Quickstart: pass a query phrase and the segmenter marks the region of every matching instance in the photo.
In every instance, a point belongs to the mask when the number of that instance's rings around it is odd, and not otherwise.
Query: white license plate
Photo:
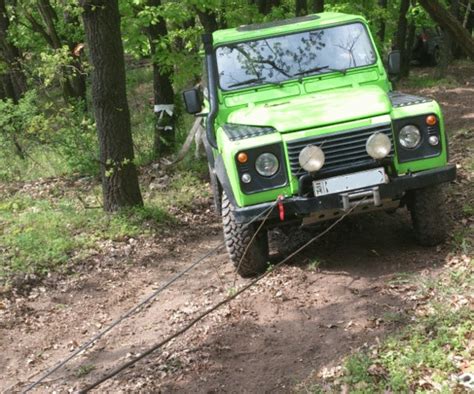
[[[345,192],[382,184],[386,182],[384,167],[375,169],[339,176],[313,182],[313,187],[315,196],[321,196],[325,195]]]

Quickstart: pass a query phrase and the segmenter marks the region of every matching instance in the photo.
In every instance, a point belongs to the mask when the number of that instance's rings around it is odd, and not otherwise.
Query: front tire
[[[267,230],[262,228],[256,236],[255,234],[259,226],[257,222],[249,225],[241,224],[237,223],[233,214],[233,207],[224,192],[222,195],[222,213],[224,237],[227,249],[230,259],[239,275],[243,277],[252,277],[264,272],[268,266],[268,255],[269,255]]]
[[[447,234],[447,214],[445,204],[445,195],[443,185],[436,185],[420,189],[418,189],[411,192],[409,209],[410,209],[415,236],[419,244],[425,246],[435,246],[445,241]]]

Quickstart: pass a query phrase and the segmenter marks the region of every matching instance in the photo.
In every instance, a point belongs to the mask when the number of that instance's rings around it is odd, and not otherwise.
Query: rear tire
[[[447,234],[447,214],[445,204],[445,194],[443,185],[436,185],[420,189],[418,189],[411,192],[409,209],[410,209],[415,236],[419,244],[425,246],[435,246],[445,241]]]
[[[268,266],[268,239],[267,230],[262,228],[256,236],[255,234],[259,226],[258,222],[247,225],[236,223],[232,205],[224,192],[222,195],[222,213],[224,236],[227,249],[230,259],[239,275],[243,277],[252,277],[264,272]]]

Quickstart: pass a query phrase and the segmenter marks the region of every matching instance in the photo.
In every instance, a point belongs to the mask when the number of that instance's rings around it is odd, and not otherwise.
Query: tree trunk
[[[402,65],[401,70],[401,74],[404,76],[408,76],[410,71],[410,64],[412,56],[412,51],[414,44],[415,40],[416,26],[413,22],[411,22],[408,28],[408,32],[406,42],[405,56],[404,56]]]
[[[264,15],[268,15],[271,11],[273,7],[277,7],[281,5],[281,0],[254,0],[254,2],[257,6],[259,13],[263,14]]]
[[[153,64],[153,74],[154,100],[156,119],[154,139],[154,154],[155,158],[172,152],[174,147],[175,139],[174,92],[171,80],[171,72],[161,70],[157,57],[156,50],[156,44],[168,34],[166,22],[162,17],[159,17],[156,24],[151,24],[148,28],[148,36],[150,45]],[[148,6],[153,7],[157,7],[161,6],[161,0],[148,0]]]
[[[70,65],[74,68],[74,70],[64,69],[61,84],[65,101],[72,97],[77,98],[86,99],[85,83],[85,79],[79,62],[73,60]],[[37,0],[38,9],[44,24],[45,35],[49,37],[48,41],[53,49],[57,50],[62,49],[63,43],[56,29],[56,25],[58,18],[56,13],[49,0]],[[74,46],[72,43],[67,45],[73,53]]]
[[[311,0],[311,12],[314,13],[320,13],[324,12],[324,0]]]
[[[105,211],[115,211],[123,207],[144,205],[139,187],[137,172],[134,162],[134,155],[129,110],[126,93],[125,67],[123,47],[120,28],[120,17],[118,5],[118,0],[80,0],[80,4],[84,8],[83,19],[91,64],[93,68],[92,75],[92,96],[99,141],[101,170],[104,205]]]
[[[196,9],[199,19],[206,33],[212,33],[217,30],[219,29],[219,27],[217,19],[217,15],[212,11],[208,9],[207,8],[204,12],[198,9]]]
[[[66,44],[72,53],[77,43],[68,42],[68,39],[60,36],[56,27],[58,21],[58,17],[54,8],[51,4],[50,0],[37,0],[37,8],[42,21],[36,20],[32,13],[24,7],[23,12],[31,27],[31,29],[41,35],[48,45],[54,50],[59,50]],[[62,69],[60,82],[63,93],[63,97],[66,102],[72,97],[86,100],[86,80],[79,59],[73,59],[68,66]],[[73,17],[68,13],[65,17],[66,23],[79,25],[79,21],[77,17]]]
[[[474,60],[474,40],[471,35],[455,17],[437,0],[419,0],[420,3],[430,15],[432,19],[442,27],[444,31],[450,34],[456,41],[467,56]]]
[[[400,6],[398,26],[396,45],[396,49],[400,50],[401,58],[401,63],[402,67],[401,72],[401,76],[407,76],[407,70],[402,66],[406,64],[407,50],[406,40],[407,38],[407,24],[408,26],[407,18],[407,14],[410,4],[410,0],[401,0]]]
[[[382,46],[385,40],[386,28],[386,22],[385,15],[383,15],[380,20],[380,23],[378,32],[378,36]],[[379,7],[383,9],[384,11],[387,9],[388,1],[386,0],[379,0]]]
[[[474,31],[474,3],[472,3],[468,0],[468,3],[467,3],[465,12],[463,16],[463,22],[462,20],[463,27],[465,27],[468,32],[468,33],[472,35]]]
[[[23,71],[21,63],[21,54],[19,49],[8,40],[8,31],[10,25],[5,4],[5,0],[0,0],[0,52],[4,62],[6,63],[8,70],[6,74],[8,81],[4,78],[3,81],[7,86],[5,86],[5,92],[16,104],[27,89],[26,77]]]
[[[308,13],[307,0],[295,0],[295,13],[297,17],[307,15]]]
[[[438,63],[435,72],[435,78],[440,79],[445,77],[447,73],[448,67],[452,59],[453,54],[452,53],[452,39],[450,35],[445,31],[443,31],[442,38],[440,45],[440,54]]]

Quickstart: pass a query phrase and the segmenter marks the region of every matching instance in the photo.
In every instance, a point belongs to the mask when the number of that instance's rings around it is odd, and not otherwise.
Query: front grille
[[[324,151],[326,159],[324,166],[318,173],[318,175],[333,173],[349,168],[374,165],[377,162],[369,156],[366,151],[366,143],[368,138],[373,134],[377,132],[386,134],[392,142],[392,151],[390,155],[393,155],[393,146],[392,125],[389,123],[380,125],[354,129],[348,131],[329,134],[291,141],[287,142],[290,165],[292,172],[295,176],[301,176],[307,172],[299,166],[299,155],[302,149],[308,145],[315,145],[319,147]]]

